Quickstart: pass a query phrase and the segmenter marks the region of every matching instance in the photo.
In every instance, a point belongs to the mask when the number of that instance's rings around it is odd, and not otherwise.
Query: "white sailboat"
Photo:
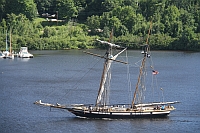
[[[5,54],[4,58],[13,59],[14,59],[14,54],[12,52],[12,42],[11,44],[12,40],[11,37],[12,39],[11,34],[11,30],[10,32],[10,40],[9,53],[8,50],[7,37],[7,31],[6,34],[6,51],[3,52],[4,56]]]
[[[0,58],[5,58],[5,56],[0,50]]]
[[[9,56],[8,45],[7,34],[7,30],[6,33],[6,49],[7,50],[3,51],[3,56],[4,54],[3,58],[7,58],[8,54]]]
[[[102,73],[100,84],[96,100],[97,101],[93,104],[75,104],[67,105],[43,103],[41,101],[36,101],[35,104],[38,104],[52,107],[57,108],[65,109],[67,110],[78,117],[91,118],[98,118],[119,119],[123,119],[146,118],[150,118],[165,117],[169,115],[171,111],[176,109],[171,105],[177,103],[178,103],[178,101],[168,102],[160,101],[162,102],[143,103],[142,96],[142,92],[145,87],[144,81],[144,76],[146,76],[146,63],[147,59],[151,58],[150,55],[150,49],[148,43],[148,39],[147,37],[146,45],[143,46],[142,58],[141,65],[139,70],[139,74],[133,97],[131,104],[114,104],[110,105],[107,101],[108,101],[109,97],[107,94],[107,91],[106,84],[109,84],[111,78],[111,74],[110,70],[112,62],[117,62],[127,64],[127,63],[122,61],[116,60],[117,57],[127,49],[128,48],[119,47],[121,46],[106,41],[96,40],[103,44],[108,45],[108,48],[104,56],[99,55],[88,52],[85,52],[88,54],[99,57],[104,58],[103,72]],[[121,48],[122,50],[116,54],[114,55],[113,56],[112,49],[115,48]],[[151,65],[152,71],[156,72]]]

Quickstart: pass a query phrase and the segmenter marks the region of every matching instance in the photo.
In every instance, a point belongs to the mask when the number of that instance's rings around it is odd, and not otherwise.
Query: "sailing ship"
[[[146,76],[146,63],[147,59],[151,58],[150,55],[150,49],[148,44],[148,40],[147,38],[146,44],[142,46],[143,48],[141,65],[139,69],[139,74],[132,100],[129,104],[109,104],[109,96],[107,93],[107,88],[111,78],[111,65],[113,62],[117,62],[125,64],[127,64],[127,62],[122,62],[124,61],[117,60],[117,57],[125,51],[128,49],[112,43],[106,41],[98,40],[97,41],[108,46],[104,56],[88,52],[85,52],[85,53],[102,58],[105,60],[104,62],[102,74],[99,88],[98,93],[95,104],[75,104],[67,105],[43,103],[41,101],[36,101],[35,104],[38,104],[52,107],[57,108],[65,109],[67,110],[78,117],[87,118],[95,118],[118,119],[122,119],[145,118],[150,118],[165,117],[169,115],[171,111],[176,109],[171,105],[177,103],[179,101],[167,102],[162,101],[162,102],[143,103],[142,98],[142,91],[144,90],[145,86],[143,80],[144,80],[144,76]],[[113,55],[112,49],[113,51],[114,47],[116,49],[120,49],[120,50],[117,54]],[[151,66],[153,72],[155,74],[159,73],[157,71],[153,70],[153,67]]]

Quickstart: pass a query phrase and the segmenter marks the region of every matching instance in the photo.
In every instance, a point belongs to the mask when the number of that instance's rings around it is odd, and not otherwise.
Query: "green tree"
[[[0,0],[0,21],[2,21],[2,19],[6,17],[5,7],[6,3],[6,0]]]
[[[17,15],[13,14],[8,14],[7,25],[9,29],[11,29],[13,34],[26,35],[32,35],[34,28],[33,30],[33,25],[31,21],[27,19],[27,17],[25,15],[21,14]]]
[[[57,0],[57,9],[56,9],[58,12],[59,13],[58,17],[61,19],[66,19],[68,20],[73,17],[77,17],[78,13],[78,11],[74,4],[73,0]]]
[[[115,8],[121,5],[123,5],[121,4],[125,1],[123,0],[104,0],[102,3],[102,8],[103,12],[109,12],[113,10]]]
[[[10,14],[13,13],[17,15],[21,14],[19,13],[26,15],[26,17],[30,19],[31,20],[33,20],[37,15],[37,10],[36,5],[33,0],[13,0],[15,1],[11,0],[6,0],[5,6],[5,10],[6,14]]]
[[[3,19],[0,24],[0,26],[2,29],[3,33],[6,33],[7,29],[7,24],[5,19]]]
[[[92,30],[90,31],[93,35],[94,34],[98,31],[96,30],[100,28],[100,20],[99,16],[94,16],[94,15],[90,17],[88,17],[87,22],[88,27],[89,25],[89,30]]]
[[[178,43],[182,45],[178,48],[180,49],[184,49],[185,50],[190,49],[190,45],[191,43],[190,42],[195,38],[194,29],[193,31],[192,27],[185,27],[184,31],[182,32],[182,36],[180,38],[180,43]]]
[[[51,13],[51,14],[55,13],[54,7],[55,9],[56,5],[53,5],[53,1],[51,0],[35,0],[35,2],[37,6],[38,13],[41,15],[44,13]]]
[[[192,28],[193,31],[195,31],[197,27],[196,26],[195,22],[194,15],[185,10],[181,9],[180,12],[181,12],[180,17],[180,19],[183,25],[184,25],[183,28],[187,28],[188,27]]]
[[[165,33],[169,33],[170,36],[175,37],[178,35],[179,35],[180,27],[182,27],[178,25],[182,23],[180,21],[179,23],[180,13],[180,12],[176,6],[172,5],[173,6],[169,6],[165,11],[165,15],[164,18],[162,22],[164,23],[165,27]]]
[[[46,26],[44,29],[43,37],[51,37],[56,35],[56,30],[53,26],[53,28]]]

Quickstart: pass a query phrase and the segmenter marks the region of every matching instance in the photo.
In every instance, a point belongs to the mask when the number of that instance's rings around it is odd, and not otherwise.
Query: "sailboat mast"
[[[104,88],[105,86],[104,87],[106,80],[106,78],[107,74],[106,76],[108,69],[107,71],[109,62],[109,56],[112,55],[112,46],[109,46],[109,47],[105,55],[106,55],[106,56],[104,64],[103,72],[102,73],[100,85],[96,101],[96,105],[97,107],[99,103],[102,96],[101,96],[103,92],[102,91],[106,88]],[[111,32],[110,31],[110,36],[108,42],[112,42],[111,41],[113,34],[113,28]],[[107,101],[107,97],[105,94],[105,101]],[[102,89],[103,87],[104,89]]]
[[[138,79],[136,86],[136,87],[133,98],[131,106],[133,108],[135,104],[136,98],[136,96],[139,90],[138,87],[139,89],[139,85],[141,81],[141,78],[143,74],[143,70],[145,67],[146,59],[148,55],[149,47],[148,40],[150,36],[150,32],[152,28],[152,20],[150,26],[150,27],[148,31],[148,36],[146,40],[146,45],[144,47],[144,55],[141,65],[139,74]]]
[[[103,72],[102,73],[100,85],[97,97],[96,102],[96,106],[98,106],[100,97],[101,97],[102,92],[100,91],[102,91],[102,87],[104,87],[104,85],[106,78],[105,77],[107,73],[106,74],[107,68],[107,67],[109,59],[108,60],[109,55],[110,51],[109,53],[110,49],[110,47],[106,53],[106,58],[104,64]]]
[[[146,58],[145,54],[144,57],[142,61],[142,64],[140,68],[140,71],[138,79],[136,86],[135,93],[134,91],[134,96],[132,102],[132,106],[130,107],[134,107],[134,105],[136,100],[136,96],[138,91],[138,88],[140,83],[141,77],[143,73],[143,69],[145,66]]]
[[[11,29],[10,31],[10,55],[12,55],[12,47],[11,40],[12,42],[11,37],[12,39],[11,34]]]
[[[6,31],[6,51],[8,51],[8,47],[7,40],[8,42],[7,37],[7,29]]]
[[[105,44],[109,47],[108,48],[104,56],[103,57],[101,56],[97,56],[105,59],[104,66],[101,78],[100,85],[97,97],[95,106],[98,106],[100,104],[106,105],[109,101],[107,100],[109,100],[108,91],[110,83],[111,75],[110,70],[112,62],[114,61],[126,64],[128,63],[117,60],[116,59],[122,52],[126,50],[126,48],[125,48],[121,51],[115,55],[113,57],[112,53],[112,49],[115,48],[121,48],[120,46],[109,42],[98,40],[97,38],[97,41],[102,42],[100,43]],[[113,30],[110,34],[110,38],[109,41],[111,40]],[[96,56],[98,55],[92,54]]]

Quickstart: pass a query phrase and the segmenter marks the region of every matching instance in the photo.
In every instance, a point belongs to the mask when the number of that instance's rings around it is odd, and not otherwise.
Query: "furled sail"
[[[111,66],[111,63],[116,60],[116,59],[120,54],[126,50],[126,48],[124,48],[124,49],[114,56],[112,56],[112,53],[108,52],[107,55],[107,57],[104,64],[104,68],[100,84],[100,86],[96,102],[96,105],[100,104],[102,99],[102,95],[105,90],[105,86],[107,78],[107,76]],[[112,48],[113,47],[121,48],[119,47],[121,46],[113,44],[105,41],[97,40],[98,41],[104,44],[108,44],[110,47],[110,51]]]

